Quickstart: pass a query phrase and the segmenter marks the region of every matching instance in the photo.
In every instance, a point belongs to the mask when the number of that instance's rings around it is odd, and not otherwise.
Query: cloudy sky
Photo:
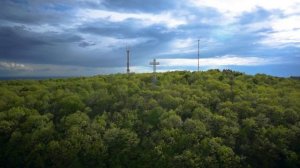
[[[0,0],[0,76],[75,76],[103,74],[109,73],[126,72],[126,55],[125,48],[129,45],[131,52],[131,71],[138,72],[150,72],[152,67],[148,64],[154,57],[162,64],[157,68],[161,71],[180,70],[197,70],[197,43],[200,39],[200,69],[204,70],[217,68],[221,69],[228,68],[244,72],[248,74],[263,73],[278,76],[300,75],[300,0],[184,0]]]

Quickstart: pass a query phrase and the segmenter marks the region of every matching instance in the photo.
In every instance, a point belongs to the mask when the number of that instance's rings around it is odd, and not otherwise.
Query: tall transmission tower
[[[156,84],[157,79],[156,76],[156,66],[159,65],[159,61],[158,63],[155,58],[154,58],[152,62],[150,62],[150,65],[153,65],[153,79],[152,80],[153,84]]]
[[[130,66],[129,62],[130,50],[128,46],[126,47],[127,59],[127,73],[128,75],[130,73],[129,64]]]
[[[199,58],[200,60],[199,51],[199,47],[200,43],[199,45],[200,41],[199,39],[198,42],[198,73],[199,71]]]

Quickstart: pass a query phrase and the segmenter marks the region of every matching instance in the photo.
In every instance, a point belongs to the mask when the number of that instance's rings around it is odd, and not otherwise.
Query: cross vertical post
[[[152,62],[150,62],[150,65],[153,65],[153,78],[152,82],[155,84],[157,80],[156,77],[156,66],[159,65],[159,61],[158,63],[155,58],[154,58]]]

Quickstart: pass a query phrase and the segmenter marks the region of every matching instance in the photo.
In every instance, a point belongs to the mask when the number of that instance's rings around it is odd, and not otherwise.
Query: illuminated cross
[[[159,62],[156,61],[156,59],[153,59],[153,62],[150,62],[150,65],[153,65],[153,76],[154,74],[153,78],[153,82],[155,85],[156,81],[156,66],[159,65]]]

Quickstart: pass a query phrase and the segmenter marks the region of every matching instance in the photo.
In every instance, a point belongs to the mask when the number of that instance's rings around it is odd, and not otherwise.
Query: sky
[[[230,69],[250,74],[263,73],[275,76],[300,76],[300,0],[184,0],[0,0],[0,76],[80,76],[126,72],[126,47],[130,48],[130,70],[135,73],[152,72],[152,67],[148,64],[155,57],[160,64],[157,68],[159,72],[178,70],[197,71],[198,39],[200,48],[200,70],[204,71],[210,69]]]

